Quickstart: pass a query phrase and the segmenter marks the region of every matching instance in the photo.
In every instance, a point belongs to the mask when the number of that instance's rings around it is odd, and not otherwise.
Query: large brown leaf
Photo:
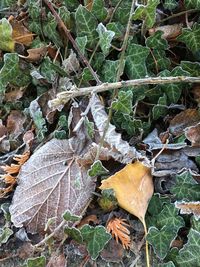
[[[54,227],[58,226],[62,219],[62,215],[66,210],[70,210],[72,214],[81,215],[87,204],[95,187],[94,182],[87,174],[88,166],[79,166],[76,160],[85,151],[81,148],[79,140],[75,137],[67,140],[61,140],[53,139],[37,150],[23,166],[18,177],[19,181],[19,184],[15,191],[12,203],[10,207],[11,219],[16,227],[26,226],[26,228],[29,232],[34,233],[43,231],[45,224],[49,218],[56,217]]]

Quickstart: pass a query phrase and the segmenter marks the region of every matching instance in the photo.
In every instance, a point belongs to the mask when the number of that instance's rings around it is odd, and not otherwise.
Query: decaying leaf
[[[177,24],[169,25],[165,25],[157,27],[150,29],[149,30],[149,34],[152,35],[157,31],[161,31],[163,32],[162,37],[163,38],[164,38],[168,40],[176,38],[179,34],[180,36],[183,26],[182,22]]]
[[[192,146],[198,146],[199,148],[200,144],[200,123],[199,123],[195,125],[187,128],[185,130],[185,135],[188,140],[192,143]]]
[[[24,56],[20,55],[20,57],[25,59],[30,62],[37,62],[41,60],[45,55],[47,53],[48,47],[44,46],[42,47],[29,49],[27,50],[28,56]]]
[[[112,235],[116,240],[118,244],[119,239],[120,240],[122,244],[124,249],[126,249],[130,248],[131,239],[130,238],[130,232],[127,228],[128,224],[127,224],[125,219],[117,218],[112,218],[108,223],[106,227],[107,229]]]
[[[120,171],[116,173],[107,179],[103,180],[100,190],[113,188],[119,205],[126,210],[140,219],[143,224],[144,222],[145,215],[148,205],[150,199],[151,199],[153,192],[153,183],[150,168],[144,165],[140,161],[133,163],[129,164]]]
[[[89,168],[86,166],[79,166],[77,162],[77,157],[83,153],[84,153],[83,146],[80,141],[75,138],[73,138],[66,140],[61,140],[53,139],[37,150],[23,166],[18,176],[19,184],[16,189],[10,209],[11,219],[16,227],[26,226],[27,230],[32,233],[42,232],[49,218],[57,217],[56,218],[52,228],[56,227],[61,222],[63,213],[67,210],[76,215],[81,215],[87,204],[95,187],[94,180],[87,176],[87,172]]]
[[[198,201],[189,202],[181,201],[176,201],[175,204],[176,208],[180,209],[180,213],[183,214],[190,214],[192,213],[197,221],[200,217],[200,202]]]

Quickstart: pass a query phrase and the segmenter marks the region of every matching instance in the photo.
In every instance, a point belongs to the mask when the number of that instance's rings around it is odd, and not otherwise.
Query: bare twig
[[[77,45],[69,30],[68,30],[66,26],[58,14],[55,10],[51,3],[47,0],[43,0],[44,4],[45,3],[52,13],[57,21],[57,22],[60,27],[64,32],[66,36],[70,41],[73,47],[77,52],[82,62],[87,66],[97,83],[97,84],[101,84],[101,82],[85,56],[81,53],[81,51]]]
[[[192,77],[179,76],[175,77],[152,77],[139,79],[123,81],[112,83],[104,83],[100,85],[82,88],[74,90],[61,92],[62,93],[57,94],[57,98],[50,101],[49,100],[49,104],[52,106],[58,106],[67,103],[70,99],[85,95],[88,95],[93,93],[97,93],[104,92],[109,90],[113,90],[128,87],[134,87],[143,85],[154,84],[159,85],[159,84],[180,83],[180,82],[187,83],[200,83],[200,77]]]

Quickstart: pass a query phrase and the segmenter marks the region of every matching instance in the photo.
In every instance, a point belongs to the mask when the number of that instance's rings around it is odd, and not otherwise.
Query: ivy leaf
[[[120,112],[124,114],[130,114],[132,111],[132,103],[133,95],[132,90],[128,90],[126,91],[120,91],[118,95],[118,99],[114,101],[113,100],[112,107],[113,109]]]
[[[75,40],[80,50],[83,55],[85,54],[85,50],[87,43],[87,36],[83,36],[81,37],[77,37],[76,40]]]
[[[198,51],[199,49],[200,51],[200,24],[196,23],[194,23],[191,29],[185,28],[182,30],[182,34],[181,35],[177,37],[177,40],[185,43],[186,45],[193,53]]]
[[[2,18],[4,19],[0,20],[0,48],[1,50],[9,52],[13,52],[14,50],[15,43],[12,37],[12,27],[8,20],[6,18]]]
[[[88,134],[90,138],[93,138],[94,136],[94,123],[90,121],[89,120],[87,116],[84,121],[86,128]]]
[[[123,0],[120,5],[117,9],[114,15],[114,21],[116,21],[122,24],[123,25],[127,25],[127,23],[129,16],[131,6],[131,2],[128,0]]]
[[[80,221],[82,217],[82,216],[73,215],[68,209],[63,215],[64,220],[74,222]]]
[[[132,44],[128,46],[128,48],[125,66],[125,71],[129,79],[137,79],[147,76],[146,59],[150,51],[149,48],[136,44]]]
[[[200,9],[200,1],[198,0],[185,0],[184,3],[186,8],[188,9],[197,8],[195,9]]]
[[[133,19],[135,20],[139,19],[140,20],[144,20],[144,22],[145,24],[148,29],[152,27],[153,27],[154,23],[155,23],[156,15],[156,9],[157,5],[161,2],[158,0],[149,0],[146,6],[142,5],[138,6],[133,15]]]
[[[97,31],[99,35],[99,44],[105,56],[109,53],[109,49],[111,46],[111,42],[115,34],[115,32],[105,29],[107,28],[101,23],[100,23],[97,28]]]
[[[188,74],[189,72],[191,76],[198,77],[200,76],[200,63],[198,62],[182,61],[181,60],[181,65],[182,69],[188,72]]]
[[[0,246],[3,244],[7,243],[8,240],[13,233],[13,231],[8,227],[4,226],[3,228],[0,228]]]
[[[182,83],[178,83],[174,84],[173,83],[169,84],[163,85],[158,86],[164,91],[167,96],[169,100],[169,103],[176,103],[179,99],[181,95],[182,90],[184,86],[184,84]],[[176,67],[170,72],[169,70],[165,70],[159,73],[159,76],[163,77],[167,77],[172,76],[172,77],[181,76],[189,76],[189,73],[185,71],[180,67]]]
[[[83,238],[81,234],[80,230],[74,227],[68,227],[68,226],[64,228],[64,233],[71,237],[72,239],[79,243],[82,243],[83,242]]]
[[[155,120],[156,120],[161,117],[164,117],[167,113],[168,108],[167,107],[167,98],[165,94],[163,96],[159,98],[158,103],[158,104],[154,106],[152,110],[153,118]]]
[[[94,80],[94,78],[89,69],[87,68],[89,67],[85,67],[82,72],[82,77],[83,81],[86,81],[87,82],[91,80]]]
[[[0,71],[0,95],[2,95],[5,93],[6,87],[9,83],[10,84],[17,86],[26,86],[30,82],[30,78],[29,73],[26,72],[28,71],[21,70],[19,63],[19,59],[18,54],[14,53],[4,54],[4,64],[1,70]]]
[[[45,256],[39,256],[41,257],[31,258],[27,259],[25,267],[45,267],[46,265],[46,260]]]
[[[159,30],[154,33],[155,34],[151,36],[146,39],[146,44],[149,48],[153,49],[157,49],[164,50],[168,49],[168,44],[167,40],[162,37],[163,33],[163,32]]]
[[[188,172],[185,172],[180,175],[177,175],[176,178],[176,183],[170,190],[171,193],[174,194],[177,200],[196,201],[198,201],[200,198],[200,184],[199,184],[193,179],[192,175]]]
[[[105,227],[101,226],[91,227],[93,226],[88,225],[84,225],[80,230],[81,233],[83,238],[83,242],[85,242],[89,253],[90,254],[92,259],[95,260],[108,242],[111,238],[111,235],[106,231]]]
[[[78,6],[79,5],[79,1],[77,0],[65,0],[63,1],[65,5],[70,11],[74,11]]]
[[[175,0],[165,0],[164,4],[164,8],[170,10],[171,11],[177,7],[178,5],[177,1]]]
[[[61,6],[58,10],[58,12],[62,20],[69,30],[70,28],[71,30],[71,18],[70,13],[66,7],[65,6]]]
[[[176,230],[166,225],[164,226],[163,226],[161,230],[159,230],[155,227],[150,227],[147,236],[147,240],[152,246],[156,254],[160,259],[164,259],[169,251],[171,242],[176,238],[177,232]]]
[[[117,22],[111,22],[106,25],[107,29],[114,32],[115,34],[114,39],[119,38],[123,36],[124,27],[121,23]]]
[[[106,60],[103,65],[102,72],[101,71],[102,75],[102,80],[105,82],[115,82],[116,80],[117,73],[119,64],[119,60],[111,61],[113,60]]]
[[[10,9],[12,5],[16,4],[16,0],[1,0],[0,5],[0,9],[3,9],[9,7]]]
[[[86,8],[81,5],[80,4],[76,11],[75,15],[76,27],[77,36],[80,37],[87,36],[88,41],[88,45],[91,47],[94,47],[98,38],[96,30],[97,26],[97,21],[93,14],[86,9]]]
[[[158,215],[157,220],[157,224],[160,228],[164,226],[170,226],[171,229],[175,229],[177,231],[182,227],[184,226],[184,221],[182,217],[178,215],[179,211],[174,205],[175,204],[166,204],[160,214]]]
[[[110,172],[103,166],[101,161],[99,160],[98,160],[94,162],[91,166],[88,172],[89,176],[93,177],[107,174]]]
[[[184,246],[179,252],[179,254],[176,258],[176,263],[177,261],[178,266],[191,267],[195,266],[199,266],[200,260],[199,248],[200,246],[200,232],[197,231],[193,229],[191,229],[188,235],[188,241]]]
[[[106,19],[108,12],[106,8],[105,9],[105,5],[104,0],[93,0],[92,11],[91,9],[92,15],[93,13],[95,17],[100,21],[104,21]]]
[[[169,262],[160,264],[159,263],[157,267],[176,267],[172,261]]]

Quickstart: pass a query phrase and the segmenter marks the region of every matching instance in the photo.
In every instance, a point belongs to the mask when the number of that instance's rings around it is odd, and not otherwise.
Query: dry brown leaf
[[[93,4],[94,1],[92,0],[86,0],[85,2],[85,6],[90,12],[92,10]]]
[[[163,33],[162,38],[164,38],[168,40],[176,38],[177,36],[181,34],[183,26],[183,24],[182,23],[178,23],[180,24],[166,25],[157,27],[150,29],[149,30],[149,35],[153,35],[156,31],[162,31]]]
[[[26,118],[24,114],[21,111],[17,110],[12,110],[9,115],[7,119],[7,127],[8,133],[13,137],[11,138],[16,138],[23,132],[24,128],[25,127],[23,127],[26,120]]]
[[[192,126],[196,124],[200,121],[200,113],[195,109],[188,109],[183,111],[178,114],[171,120],[169,128],[170,132],[175,136],[180,135],[184,132],[185,128]]]
[[[193,126],[186,128],[185,133],[186,138],[192,143],[192,146],[198,146],[199,148],[200,144],[200,123],[196,124],[195,126]]]
[[[75,137],[67,140],[60,140],[54,139],[48,142],[34,153],[26,163],[22,167],[18,176],[19,185],[16,188],[10,209],[11,219],[16,227],[20,227],[25,226],[30,233],[42,233],[49,218],[57,217],[52,225],[53,230],[62,220],[62,214],[67,210],[71,211],[72,214],[81,215],[87,205],[90,198],[95,187],[94,179],[90,179],[87,174],[89,166],[79,166],[77,162],[78,156],[85,153],[82,142]]]
[[[117,244],[119,241],[120,240],[124,249],[126,249],[130,248],[131,241],[130,236],[130,232],[127,228],[128,225],[129,227],[129,224],[127,224],[125,219],[119,218],[112,218],[108,223],[106,227],[106,228],[112,235],[116,240]]]
[[[80,228],[84,225],[87,224],[93,223],[94,224],[99,224],[99,220],[98,220],[96,215],[88,215],[87,217],[83,218],[80,222],[77,227]]]
[[[27,50],[28,56],[24,56],[20,55],[20,57],[25,59],[30,62],[37,62],[41,60],[46,54],[48,49],[48,47],[44,46],[43,47],[30,49]]]
[[[197,221],[198,220],[200,219],[200,201],[193,202],[177,201],[175,203],[176,208],[180,209],[180,213],[183,214],[190,214],[192,213]]]
[[[110,177],[102,181],[102,185],[100,187],[101,190],[106,189],[111,189],[111,188],[115,191],[115,195],[118,202],[119,206],[126,210],[140,219],[144,225],[144,220],[149,201],[151,199],[153,192],[153,184],[151,172],[150,168],[145,166],[140,162],[136,162],[127,165],[121,170]]]

